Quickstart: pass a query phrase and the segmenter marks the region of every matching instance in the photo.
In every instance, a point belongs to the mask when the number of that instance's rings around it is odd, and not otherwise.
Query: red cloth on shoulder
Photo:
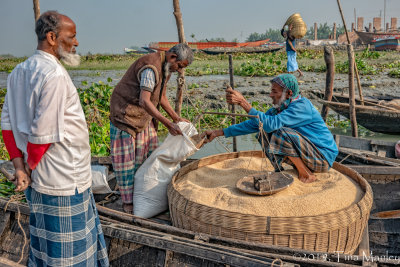
[[[15,139],[13,134],[12,130],[2,130],[3,139],[7,150],[9,154],[10,158],[10,160],[15,159],[13,158],[23,157],[23,155],[16,145]]]

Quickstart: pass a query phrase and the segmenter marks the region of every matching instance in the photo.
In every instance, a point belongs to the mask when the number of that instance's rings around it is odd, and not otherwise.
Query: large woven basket
[[[269,217],[244,214],[222,210],[193,202],[187,199],[176,190],[176,184],[183,176],[189,172],[205,166],[229,159],[241,157],[262,157],[262,151],[245,151],[240,152],[221,154],[208,157],[195,161],[185,166],[174,175],[168,189],[169,208],[174,226],[193,231],[219,236],[292,248],[334,253],[338,251],[349,254],[353,254],[361,241],[364,228],[367,225],[373,198],[371,187],[358,173],[338,163],[334,163],[333,168],[349,177],[359,184],[364,193],[363,197],[359,202],[339,211],[316,216],[294,217]]]
[[[290,31],[290,35],[296,38],[297,39],[303,38],[306,34],[307,32],[307,28],[306,24],[301,17],[299,13],[295,13],[288,18],[284,25],[284,26],[289,25],[293,26],[292,27],[292,29]]]

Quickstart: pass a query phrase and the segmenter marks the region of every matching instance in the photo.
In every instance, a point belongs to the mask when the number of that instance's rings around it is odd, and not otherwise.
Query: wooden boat
[[[364,44],[372,44],[373,42],[373,40],[379,39],[383,39],[393,37],[400,37],[400,32],[375,32],[377,33],[371,32],[367,32],[355,31],[361,40]]]
[[[107,196],[96,195],[98,209],[108,248],[111,266],[258,266],[275,266],[282,261],[283,266],[363,266],[365,258],[361,256],[363,251],[369,255],[368,244],[375,255],[384,255],[382,248],[386,248],[392,256],[399,250],[393,243],[400,240],[396,238],[396,234],[387,232],[381,227],[379,232],[374,226],[381,221],[374,220],[369,231],[369,243],[362,243],[360,251],[356,255],[326,254],[309,251],[271,246],[258,243],[217,237],[181,229],[172,226],[167,212],[151,219],[143,219],[121,212],[118,195]],[[20,257],[24,241],[23,233],[18,226],[18,208],[21,212],[20,221],[27,237],[29,237],[29,207],[25,204],[8,203],[7,211],[3,211],[9,199],[0,198],[0,263],[4,266],[14,266]],[[383,210],[400,208],[400,196],[388,194],[388,187],[400,191],[400,167],[372,165],[358,165],[372,162],[354,161],[354,153],[342,163],[353,163],[348,166],[360,172],[370,183],[374,191],[374,212]],[[337,135],[335,139],[340,147],[362,151],[371,151],[382,157],[389,158],[393,157],[394,149],[391,142],[382,142]],[[399,261],[386,258],[380,258],[373,261],[379,266],[395,266]],[[104,165],[111,167],[111,159],[107,157],[92,158],[92,163]],[[25,246],[22,264],[26,264],[28,250]],[[379,163],[384,164],[386,160]]]
[[[224,48],[218,47],[213,47],[215,48],[203,49],[202,51],[207,54],[214,55],[218,54],[231,53],[267,53],[274,52],[278,51],[282,49],[281,47],[267,47],[269,48],[263,47],[228,47]]]
[[[389,50],[400,51],[400,36],[396,36],[398,37],[391,37],[383,39],[377,39],[373,41],[374,46],[376,51],[380,51]]]
[[[400,134],[400,110],[392,109],[381,107],[375,105],[371,105],[365,102],[365,105],[355,105],[356,113],[357,123],[372,131],[377,132],[389,134]],[[349,113],[349,103],[342,103],[331,101],[320,100],[320,102],[346,118],[350,118]]]
[[[364,98],[365,104],[374,105],[382,105],[387,101],[395,100],[400,98],[395,96],[389,95],[381,95],[379,96],[364,96]],[[344,93],[340,93],[334,92],[332,96],[332,101],[340,103],[349,103],[349,95]],[[308,92],[311,94],[311,97],[316,97],[317,99],[324,100],[325,94],[325,93],[319,90],[312,90]],[[361,102],[358,96],[355,97],[356,104],[361,104]]]
[[[240,240],[218,237],[206,234],[202,234],[177,228],[170,225],[167,214],[160,215],[151,219],[144,219],[112,209],[116,202],[112,202],[119,197],[114,195],[98,202],[97,206],[106,240],[111,266],[246,266],[364,266],[368,257],[362,257],[363,253],[369,256],[367,239],[364,237],[357,253],[353,255],[332,254],[320,253],[298,249],[285,248]],[[0,263],[7,262],[12,266],[17,262],[23,252],[22,264],[26,264],[28,252],[28,246],[23,247],[24,241],[29,242],[29,208],[25,203],[8,203],[9,199],[0,198],[0,258]],[[381,257],[373,260],[378,266],[395,266],[397,261]],[[109,157],[95,158],[93,163],[110,165]],[[26,240],[21,230],[18,226],[18,220],[27,236]]]
[[[262,40],[251,42],[246,42],[242,43],[236,42],[188,42],[189,47],[195,50],[200,50],[207,49],[215,47],[258,47],[267,43],[270,39],[264,39],[266,40]],[[149,44],[149,48],[156,50],[160,50],[165,51],[169,50],[172,47],[178,44],[178,42],[158,42],[156,43],[151,43]]]

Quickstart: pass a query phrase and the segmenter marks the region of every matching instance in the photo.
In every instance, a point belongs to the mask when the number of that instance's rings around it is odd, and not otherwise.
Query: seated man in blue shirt
[[[313,182],[316,178],[313,172],[327,172],[332,165],[338,153],[338,149],[331,133],[318,112],[309,100],[300,95],[297,79],[291,74],[284,74],[276,77],[271,81],[271,91],[269,95],[272,99],[274,107],[270,109],[265,113],[255,110],[238,91],[237,92],[228,87],[226,97],[228,103],[240,105],[249,115],[255,115],[259,118],[253,118],[236,125],[223,129],[204,132],[207,136],[207,142],[211,142],[215,137],[222,136],[228,137],[256,133],[265,153],[275,168],[275,171],[281,171],[283,162],[294,165],[298,172],[300,181],[307,183]]]

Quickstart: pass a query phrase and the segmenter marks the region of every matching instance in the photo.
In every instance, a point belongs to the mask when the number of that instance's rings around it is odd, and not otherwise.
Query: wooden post
[[[333,39],[336,40],[337,40],[337,27],[335,22],[333,25]]]
[[[327,68],[326,78],[326,82],[325,95],[324,100],[328,101],[332,101],[333,90],[335,71],[335,62],[333,50],[331,46],[325,46],[324,49],[324,57]],[[324,121],[326,121],[329,109],[326,105],[323,105],[321,112],[321,117],[322,117]]]
[[[33,6],[35,21],[35,23],[40,16],[40,5],[39,0],[33,0]]]
[[[233,55],[229,54],[229,66],[230,84],[231,88],[234,89],[233,71],[233,61],[232,56]],[[233,137],[233,152],[237,152],[237,142],[236,137]],[[235,105],[231,105],[230,110],[231,108],[231,113],[235,113]],[[233,116],[232,119],[232,124],[236,124],[236,116]]]
[[[357,81],[357,83],[359,91],[360,101],[363,106],[364,104],[364,103],[361,84],[358,71],[357,65],[353,63],[353,65],[355,69],[355,73]],[[341,16],[343,23],[346,36],[349,45],[350,44],[351,44],[347,29],[346,23],[344,18],[340,2],[340,0],[337,0],[338,5]],[[353,59],[354,61],[354,57],[353,55]],[[350,61],[350,58],[349,59]]]
[[[358,137],[358,133],[356,115],[356,111],[355,106],[356,108],[355,99],[354,76],[354,64],[355,66],[353,47],[351,44],[348,44],[347,47],[349,62],[349,115],[351,123],[352,135],[354,137]]]
[[[318,35],[317,34],[318,30],[318,26],[317,23],[314,23],[314,40],[318,40]]]
[[[175,111],[179,116],[181,115],[181,111],[183,98],[183,89],[185,85],[185,81],[184,70],[182,70],[182,73],[178,73],[177,82],[177,89],[175,101]],[[182,14],[180,10],[179,0],[173,0],[174,11],[174,15],[176,20],[177,30],[178,28],[179,43],[186,43],[184,32],[182,16]]]

